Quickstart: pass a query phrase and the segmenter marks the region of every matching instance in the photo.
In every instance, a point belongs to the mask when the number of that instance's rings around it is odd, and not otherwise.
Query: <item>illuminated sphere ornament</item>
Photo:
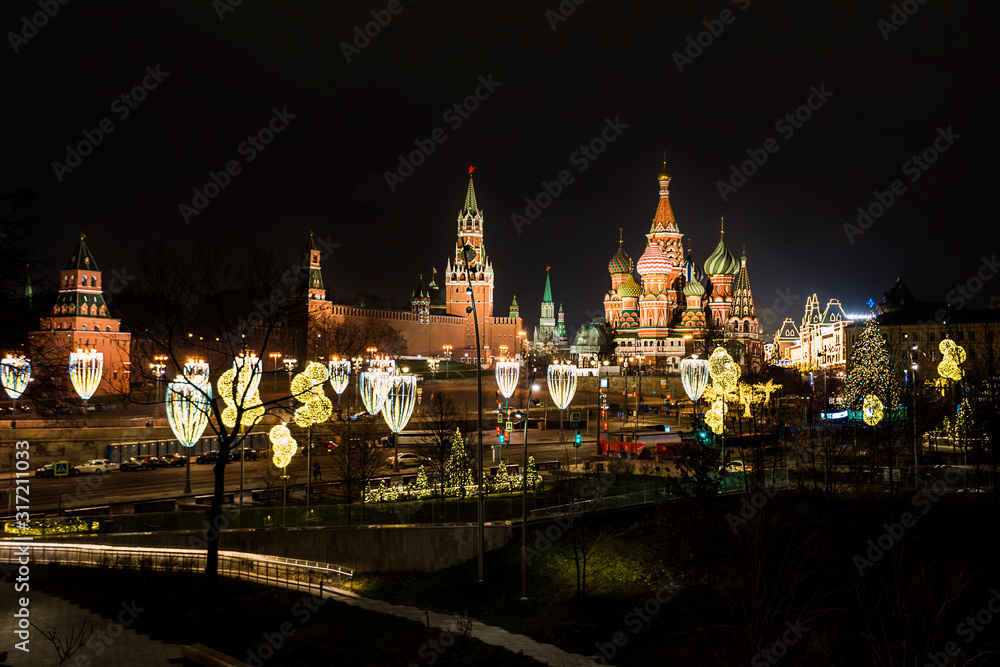
[[[324,365],[318,362],[310,362],[304,371],[298,374],[292,379],[291,386],[292,395],[304,405],[296,409],[294,415],[294,420],[297,425],[304,428],[326,421],[332,413],[332,403],[324,394],[323,387],[329,376],[329,371]]]
[[[269,438],[272,444],[272,461],[275,466],[281,468],[287,467],[296,452],[298,447],[297,442],[291,435],[289,429],[283,424],[277,424],[269,431]]]
[[[711,408],[705,414],[705,422],[715,434],[722,434],[724,421],[724,409],[725,405],[724,401],[714,401]]]
[[[883,410],[883,406],[881,400],[873,394],[869,394],[864,397],[862,409],[863,418],[866,424],[874,426],[881,421],[884,415]]]
[[[221,397],[226,405],[222,415],[223,423],[229,428],[236,428],[239,408],[243,408],[239,426],[252,428],[263,416],[265,411],[259,395],[259,386],[262,374],[262,364],[255,354],[247,356],[239,356],[234,359],[233,367],[221,375],[217,384]]]
[[[347,387],[349,382],[351,370],[351,362],[348,360],[335,359],[329,362],[329,372],[331,384],[335,392],[339,395],[343,393]]]
[[[30,381],[31,366],[29,360],[23,357],[14,357],[8,354],[7,357],[0,361],[0,381],[11,399],[18,399],[25,391]]]
[[[69,374],[74,388],[81,398],[86,401],[94,395],[101,382],[103,367],[103,354],[93,349],[86,351],[79,349],[69,355]]]
[[[736,392],[741,371],[739,367],[726,350],[721,346],[712,351],[709,360],[709,373],[713,382],[715,399],[711,408],[706,414],[706,422],[715,434],[722,434],[724,429],[724,420],[726,409],[726,397]]]
[[[168,385],[166,396],[166,410],[169,424],[175,436],[182,446],[191,447],[201,438],[208,424],[211,405],[211,385],[203,379],[194,380],[182,375]],[[193,376],[199,378],[205,376]]]
[[[417,389],[415,376],[406,375],[389,377],[385,381],[389,388],[382,407],[383,418],[393,433],[399,433],[405,428],[412,415],[416,401]]]
[[[964,371],[959,366],[965,362],[967,356],[964,348],[956,343],[951,339],[943,339],[939,345],[939,349],[942,355],[942,360],[938,367],[938,371],[941,377],[955,381],[960,381],[964,375]]]
[[[508,360],[503,361],[498,361],[495,365],[495,376],[497,384],[502,395],[507,399],[512,396],[516,388],[519,377],[519,362]]]
[[[549,392],[558,408],[563,411],[571,402],[575,394],[578,379],[577,368],[571,364],[554,363],[547,367],[547,380]]]
[[[366,410],[370,415],[376,415],[382,410],[382,406],[385,401],[390,388],[392,378],[385,373],[378,371],[367,371],[361,373],[359,377],[359,384],[362,400]]]
[[[680,371],[682,383],[686,393],[691,401],[697,401],[701,398],[709,379],[709,361],[700,359],[696,357],[683,359],[680,364]]]

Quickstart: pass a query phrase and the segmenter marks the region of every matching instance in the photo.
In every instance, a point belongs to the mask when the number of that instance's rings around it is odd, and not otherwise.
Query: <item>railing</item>
[[[90,567],[149,570],[171,572],[186,571],[199,572],[205,569],[207,557],[205,550],[70,544],[20,541],[16,542],[0,542],[0,563],[17,564],[23,555],[17,552],[30,546],[30,558],[32,563],[49,563]],[[315,589],[322,595],[324,588],[331,589],[335,575],[338,589],[346,576],[353,586],[354,570],[336,565],[272,556],[230,551],[219,551],[218,570],[219,575],[287,588],[310,591]]]

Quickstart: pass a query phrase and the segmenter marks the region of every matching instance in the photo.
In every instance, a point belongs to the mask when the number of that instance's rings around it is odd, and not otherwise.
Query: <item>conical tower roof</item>
[[[547,265],[546,270],[546,279],[543,296],[543,302],[547,303],[551,303],[553,301],[552,297],[550,279],[549,272],[551,267]]]
[[[85,241],[86,235],[81,233],[79,245],[67,264],[63,270],[83,269],[93,271],[99,271],[98,266]]]
[[[747,269],[747,260],[744,249],[741,259],[741,263],[735,280],[733,292],[733,306],[729,317],[746,318],[755,318],[755,311],[749,281]]]
[[[660,185],[660,193],[658,205],[651,226],[650,233],[665,232],[677,232],[678,230],[676,222],[669,199],[669,183],[672,177],[666,168],[665,155],[662,169],[658,176],[658,181]]]
[[[468,215],[477,216],[479,212],[475,193],[472,172],[473,174],[474,167],[469,167],[469,181],[464,206],[459,217],[460,219],[464,218]]]

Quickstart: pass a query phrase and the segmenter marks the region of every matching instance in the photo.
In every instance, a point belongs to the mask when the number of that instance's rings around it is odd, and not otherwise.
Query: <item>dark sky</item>
[[[487,250],[496,268],[496,308],[502,315],[515,292],[530,327],[536,324],[546,265],[551,265],[554,297],[565,304],[570,325],[601,313],[619,226],[624,227],[626,248],[638,260],[657,202],[657,173],[666,150],[674,212],[700,263],[715,246],[722,214],[733,253],[745,243],[757,309],[773,305],[779,293],[792,295],[786,313],[800,318],[806,294],[840,298],[851,312],[903,276],[919,298],[942,299],[997,251],[996,185],[997,3],[928,1],[885,39],[878,24],[894,11],[889,2],[583,2],[552,31],[545,10],[558,11],[559,2],[409,2],[348,64],[340,46],[387,3],[244,2],[220,19],[211,1],[76,2],[66,4],[15,53],[6,34],[3,167],[8,179],[36,189],[41,207],[55,222],[41,249],[53,276],[83,229],[103,270],[134,271],[141,249],[163,243],[179,252],[223,238],[239,251],[257,245],[271,248],[291,262],[303,248],[310,228],[342,244],[324,266],[328,290],[343,297],[364,290],[388,294],[402,308],[419,273],[441,268],[453,249],[456,215],[463,202],[469,165],[474,165],[479,203],[485,212]],[[243,171],[188,225],[177,208],[232,159]],[[438,127],[448,138],[392,192],[383,174]],[[780,148],[724,203],[716,185],[771,136]],[[575,180],[519,235],[510,218],[565,169]],[[898,178],[906,187],[886,213],[851,244],[843,228]],[[107,117],[115,129],[59,183],[51,165]],[[249,164],[238,146],[268,123],[276,106],[296,118]],[[169,74],[124,120],[112,103],[158,65]],[[960,137],[914,182],[903,166],[948,127]],[[608,117],[628,126],[582,173],[574,151],[598,137]],[[680,73],[673,56],[728,9],[731,21]],[[442,114],[476,90],[480,75],[500,84],[458,128]],[[833,93],[791,136],[775,122],[807,102],[813,86]],[[40,11],[36,2],[7,0],[0,21],[5,33],[22,32],[22,17]],[[977,306],[998,288],[988,281]]]

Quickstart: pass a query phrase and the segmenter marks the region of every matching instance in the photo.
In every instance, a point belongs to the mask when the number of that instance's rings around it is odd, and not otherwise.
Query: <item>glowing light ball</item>
[[[263,417],[265,411],[259,395],[259,386],[262,375],[262,363],[254,354],[247,356],[239,356],[234,359],[233,367],[221,375],[217,384],[221,397],[226,405],[222,415],[223,423],[229,428],[236,428],[239,408],[243,409],[239,425],[243,427],[251,427]]]
[[[397,433],[402,432],[412,415],[417,395],[416,376],[405,375],[387,378],[388,392],[382,406],[383,417],[392,432]]]
[[[941,377],[955,381],[961,380],[964,375],[964,371],[960,368],[960,364],[964,363],[967,357],[965,349],[957,344],[951,339],[943,339],[939,345],[939,349],[942,354],[942,360],[938,367],[938,371]]]
[[[86,351],[79,349],[69,355],[69,375],[75,390],[81,398],[85,401],[92,397],[101,382],[103,367],[103,354],[93,349]]]
[[[880,422],[884,416],[883,405],[879,398],[873,394],[869,394],[864,397],[863,401],[862,410],[863,418],[866,424],[873,426]]]
[[[711,409],[705,413],[705,422],[715,434],[723,434],[724,415],[725,401],[715,401],[712,405]]]
[[[709,371],[709,362],[696,357],[688,358],[682,360],[680,366],[680,372],[683,387],[690,400],[694,402],[699,400],[704,392],[710,376]]]
[[[24,393],[31,379],[30,374],[31,370],[30,361],[23,357],[14,357],[8,354],[7,357],[0,361],[0,381],[10,398],[16,400]]]
[[[507,360],[496,362],[495,367],[495,376],[497,384],[502,395],[507,399],[512,396],[516,388],[519,377],[519,362]]]
[[[294,397],[304,404],[295,410],[294,420],[297,425],[303,428],[325,421],[329,418],[332,412],[332,402],[324,395],[323,386],[329,377],[329,372],[325,366],[318,362],[310,362],[304,371],[296,375],[291,382],[291,390]]]
[[[362,400],[366,410],[370,415],[376,415],[382,410],[382,406],[385,401],[391,385],[391,377],[384,373],[379,371],[367,371],[361,373],[359,377],[359,384]]]
[[[329,362],[329,372],[331,385],[336,393],[340,395],[344,392],[349,383],[351,368],[351,362],[347,360],[335,359]]]
[[[574,365],[557,363],[547,366],[547,380],[549,392],[559,409],[564,410],[571,402],[575,394],[578,379],[577,370]]]
[[[208,424],[211,405],[211,385],[205,380],[193,380],[186,376],[180,376],[168,385],[166,397],[166,410],[169,424],[177,440],[185,447],[191,447],[201,438]]]
[[[724,420],[726,409],[726,397],[736,392],[741,371],[739,367],[725,349],[720,346],[713,351],[709,359],[709,373],[713,382],[715,399],[711,408],[706,414],[706,422],[715,434],[722,434],[724,429]]]
[[[283,424],[277,424],[269,431],[269,439],[272,444],[272,461],[276,467],[283,468],[287,467],[296,452],[298,447],[297,442],[291,435],[289,429]]]

